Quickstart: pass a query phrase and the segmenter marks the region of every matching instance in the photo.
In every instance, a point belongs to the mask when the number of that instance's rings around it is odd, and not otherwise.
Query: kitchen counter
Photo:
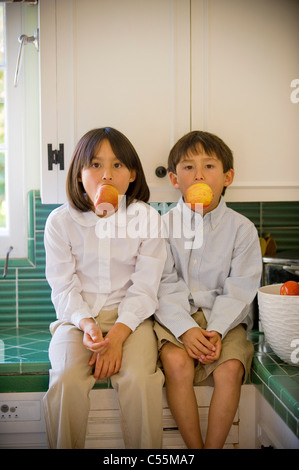
[[[29,392],[46,391],[48,387],[50,362],[48,356],[48,347],[51,336],[47,329],[41,328],[26,327],[22,328],[2,327],[0,331],[0,393],[19,392]],[[255,353],[253,361],[250,380],[258,389],[264,397],[297,437],[299,437],[299,367],[289,365],[283,362],[275,355],[266,341],[263,333],[256,331],[251,331],[250,336],[255,348]],[[95,388],[112,388],[109,378],[96,383]]]
[[[46,391],[48,388],[50,363],[48,355],[49,344],[51,337],[50,331],[46,328],[24,327],[20,328],[6,327],[0,327],[0,393],[19,392],[31,392]],[[94,388],[112,388],[109,379],[97,382]]]

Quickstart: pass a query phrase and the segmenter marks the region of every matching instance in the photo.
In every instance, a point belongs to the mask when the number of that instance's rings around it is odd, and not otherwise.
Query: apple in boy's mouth
[[[118,190],[114,186],[107,184],[99,185],[94,201],[95,210],[96,214],[102,217],[108,216],[112,214],[117,210],[118,204],[118,198],[120,194]]]
[[[184,202],[191,204],[191,208],[192,210],[196,210],[196,204],[202,204],[204,209],[210,205],[212,201],[213,197],[213,193],[211,188],[210,187],[210,186],[205,183],[196,183],[190,186],[189,186],[186,192],[186,201]]]

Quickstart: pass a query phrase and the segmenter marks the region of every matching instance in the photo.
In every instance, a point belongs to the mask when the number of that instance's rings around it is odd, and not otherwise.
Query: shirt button
[[[197,259],[194,259],[193,262],[194,265],[198,264],[197,263]]]

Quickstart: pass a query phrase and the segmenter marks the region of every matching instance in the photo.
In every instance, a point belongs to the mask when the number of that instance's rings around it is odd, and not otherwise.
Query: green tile
[[[263,391],[263,395],[264,397],[273,408],[274,408],[276,400],[276,398],[271,389],[265,385],[264,386]]]
[[[281,398],[282,402],[286,405],[287,409],[290,410],[296,419],[299,420],[299,402],[297,394],[298,396],[298,391],[292,390],[286,388],[286,389],[282,390],[281,393]]]
[[[285,363],[273,353],[270,347],[267,343],[263,334],[255,334],[252,338],[255,350],[250,377],[252,382],[268,402],[294,433],[299,438],[299,368]]]
[[[15,362],[23,360],[27,359],[26,358],[26,352],[28,355],[28,349],[21,347],[17,346],[11,347],[5,350],[5,362]]]
[[[278,251],[290,250],[297,251],[299,250],[299,202],[293,201],[291,202],[272,202],[262,203],[262,233],[264,237],[269,232],[276,242]]]
[[[12,281],[2,280],[0,283],[0,326],[8,326],[13,324],[15,327],[16,319],[16,283]]]
[[[19,360],[15,360],[13,363],[12,359],[10,362],[0,362],[0,385],[1,383],[1,379],[2,375],[17,375],[21,373],[21,367],[20,362]],[[0,386],[0,390],[1,392],[1,388]]]
[[[50,341],[52,336],[50,332],[49,328],[41,328],[43,329],[37,328],[23,328],[23,338],[32,341],[44,342],[48,342]]]
[[[257,228],[260,226],[260,204],[259,202],[255,203],[237,203],[229,202],[228,201],[227,206],[231,208],[237,212],[243,215],[253,222]]]
[[[6,351],[11,350],[11,348],[16,347],[21,347],[32,344],[35,341],[30,338],[22,337],[19,336],[19,335],[15,335],[17,336],[4,338],[2,337],[4,345],[6,349]]]
[[[34,194],[33,190],[28,192],[27,201],[27,212],[28,210],[27,217],[27,234],[29,239],[33,239],[34,237],[34,231],[35,227],[34,220]]]
[[[49,383],[49,378],[48,374],[43,375],[39,374],[37,375],[27,375],[5,376],[0,376],[0,390],[2,393],[17,392],[29,392],[36,391],[34,392],[43,391],[47,391]]]
[[[298,438],[299,436],[299,428],[298,419],[295,418],[291,413],[287,413],[286,423],[288,426],[294,433]]]
[[[286,375],[279,376],[273,376],[269,378],[269,386],[275,395],[277,395],[285,406],[299,419],[299,390],[297,385],[291,378]]]
[[[1,355],[0,371],[0,375],[32,373],[37,374],[43,373],[47,374],[49,370],[50,366],[48,351],[51,335],[48,329],[24,328],[7,328],[0,331],[0,336],[3,342],[4,349]]]
[[[35,239],[33,238],[28,238],[28,259],[33,266],[34,266],[36,261],[35,260]]]
[[[45,256],[44,237],[44,232],[40,233],[36,233],[36,262],[37,266],[40,266],[45,267]]]
[[[32,267],[32,263],[26,258],[13,258],[9,259],[8,269],[13,269],[21,267]],[[0,260],[0,268],[4,267],[4,259]],[[3,275],[3,270],[2,273]],[[6,277],[5,279],[7,279]]]
[[[49,361],[48,357],[44,357],[43,362],[39,356],[39,358],[37,357],[35,362],[32,360],[25,361],[20,363],[21,371],[22,374],[35,374],[33,375],[42,374],[47,375],[49,374],[49,370],[51,367],[50,361]]]
[[[113,388],[111,384],[111,382],[109,378],[105,379],[99,381],[96,381],[94,386],[93,389],[102,389]]]
[[[295,227],[299,228],[299,202],[295,201],[290,202],[263,202],[261,208],[262,206],[262,213],[263,227]]]
[[[51,204],[42,204],[39,196],[35,196],[35,222],[36,226],[35,227],[36,231],[44,230],[45,223],[49,215],[55,208],[59,207],[59,205]]]
[[[253,366],[251,370],[251,382],[257,387],[260,392],[261,393],[262,393],[263,383],[259,375],[256,370],[256,368],[253,363]]]
[[[3,279],[4,269],[5,264],[3,260],[1,264],[0,262],[0,275],[1,279],[0,281],[0,285],[4,283],[6,281],[15,280],[16,278],[16,270],[13,266],[12,260],[9,260],[9,262],[6,275]]]
[[[47,364],[48,367],[46,368],[47,372],[49,369],[49,365],[48,348],[44,351],[35,351],[32,349],[20,348],[21,350],[22,357],[20,362],[22,362],[22,373],[23,371],[23,365],[29,364],[30,366],[30,370],[36,372],[38,372],[37,367],[37,365],[43,364]],[[27,369],[24,370],[27,371]]]
[[[277,246],[277,252],[286,250],[291,251],[299,251],[299,227],[284,228],[282,227],[263,227],[262,236],[266,236],[269,232],[275,241]]]
[[[283,403],[278,399],[275,397],[274,401],[274,405],[272,405],[274,409],[277,413],[282,419],[286,424],[287,421],[287,417],[288,413],[287,409]]]
[[[27,269],[18,269],[18,279],[21,280],[45,280],[45,267],[43,266],[38,266],[33,268]]]
[[[19,299],[18,303],[19,321],[19,326],[39,326],[43,325],[48,326],[56,317],[54,308],[51,299],[51,290],[46,280],[19,280],[18,285],[18,291]]]

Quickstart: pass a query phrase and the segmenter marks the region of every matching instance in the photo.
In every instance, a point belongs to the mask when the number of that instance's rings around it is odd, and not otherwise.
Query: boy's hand
[[[216,345],[212,342],[212,338],[214,337],[216,332],[212,332],[204,330],[199,327],[192,327],[180,336],[182,340],[188,353],[192,358],[200,360],[201,357],[214,357],[216,350]]]
[[[222,344],[221,339],[221,335],[216,331],[208,332],[210,333],[214,333],[214,336],[210,337],[210,342],[214,345],[215,349],[214,354],[212,355],[202,355],[199,359],[199,361],[203,364],[208,364],[213,362],[219,359],[221,351]]]
[[[107,338],[104,339],[101,330],[97,324],[93,319],[87,318],[82,320],[81,320],[79,325],[81,329],[82,329],[84,333],[83,338],[83,343],[87,349],[91,351],[103,354],[107,350],[109,346],[109,339]]]

